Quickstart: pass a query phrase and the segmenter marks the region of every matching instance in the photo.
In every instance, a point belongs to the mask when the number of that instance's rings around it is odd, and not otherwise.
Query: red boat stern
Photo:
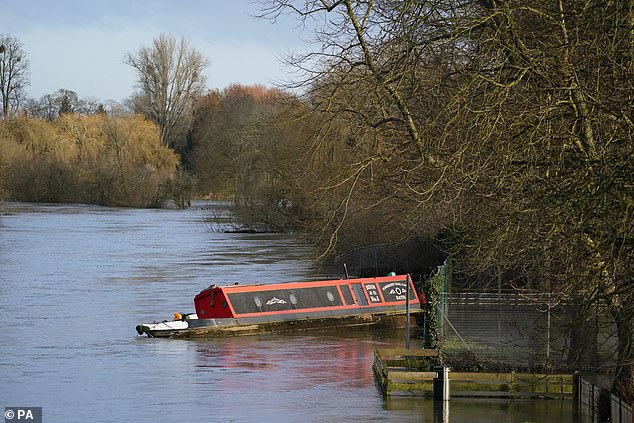
[[[220,287],[212,285],[210,287],[202,291],[194,297],[194,302],[196,313],[200,319],[221,318],[231,318],[235,317],[233,311],[226,298],[224,293]]]

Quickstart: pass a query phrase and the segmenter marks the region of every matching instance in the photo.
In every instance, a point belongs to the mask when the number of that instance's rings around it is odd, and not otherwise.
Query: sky
[[[206,71],[208,89],[221,89],[233,83],[246,85],[259,84],[270,86],[290,80],[292,73],[280,60],[288,53],[303,50],[302,33],[293,17],[283,17],[275,23],[254,17],[259,11],[258,3],[248,0],[0,0],[0,34],[8,34],[17,38],[23,43],[30,65],[30,85],[27,89],[28,97],[38,98],[62,88],[74,91],[82,98],[122,101],[135,91],[136,76],[133,69],[124,62],[124,56],[144,46],[150,46],[154,38],[163,33],[188,39],[191,46],[207,57],[210,64]]]

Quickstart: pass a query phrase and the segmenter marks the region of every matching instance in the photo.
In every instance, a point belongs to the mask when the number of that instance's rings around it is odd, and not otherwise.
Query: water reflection
[[[284,414],[294,421],[338,421],[355,415],[371,420],[383,414],[381,397],[374,388],[371,370],[372,352],[378,343],[369,339],[325,336],[271,336],[230,338],[217,340],[195,341],[195,383],[205,385],[204,389],[214,392],[216,398],[223,403],[224,410],[231,411],[233,416],[239,408],[244,418],[257,416],[257,420],[274,421],[274,416]],[[244,416],[241,404],[247,404],[250,411]]]
[[[562,422],[577,423],[588,422],[587,417],[579,414],[577,410],[575,401],[567,400],[540,400],[518,399],[513,400],[499,399],[452,398],[444,408],[442,402],[430,400],[416,400],[400,397],[402,398],[391,398],[386,401],[386,409],[396,411],[408,410],[413,414],[421,416],[421,422],[461,422],[480,423],[503,422]]]
[[[270,389],[295,390],[309,385],[328,384],[337,384],[340,388],[357,387],[371,378],[371,368],[367,364],[371,361],[372,343],[364,340],[350,340],[345,338],[327,337],[286,336],[282,337],[249,337],[233,338],[211,341],[195,341],[196,366],[198,374],[208,372],[212,378],[225,376],[235,373],[251,373],[254,380],[266,382]]]

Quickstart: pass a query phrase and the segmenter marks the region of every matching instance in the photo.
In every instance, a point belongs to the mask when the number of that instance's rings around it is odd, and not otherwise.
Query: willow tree
[[[190,42],[183,37],[177,39],[171,35],[163,34],[154,39],[151,47],[142,47],[134,53],[128,53],[124,61],[136,70],[138,79],[137,84],[144,98],[143,107],[145,115],[159,126],[161,141],[164,146],[174,147],[178,136],[182,134],[190,119],[193,106],[196,100],[205,90],[206,77],[203,72],[208,65],[208,60],[199,52],[190,46]]]

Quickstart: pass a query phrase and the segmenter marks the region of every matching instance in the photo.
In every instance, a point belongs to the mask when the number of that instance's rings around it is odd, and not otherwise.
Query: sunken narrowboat
[[[152,337],[193,337],[295,332],[344,327],[405,327],[407,310],[412,314],[411,325],[415,326],[416,318],[422,311],[421,306],[424,302],[424,295],[418,296],[409,275],[380,277],[253,285],[209,286],[194,297],[195,313],[175,313],[174,320],[137,325],[136,330],[141,335],[146,334]]]

